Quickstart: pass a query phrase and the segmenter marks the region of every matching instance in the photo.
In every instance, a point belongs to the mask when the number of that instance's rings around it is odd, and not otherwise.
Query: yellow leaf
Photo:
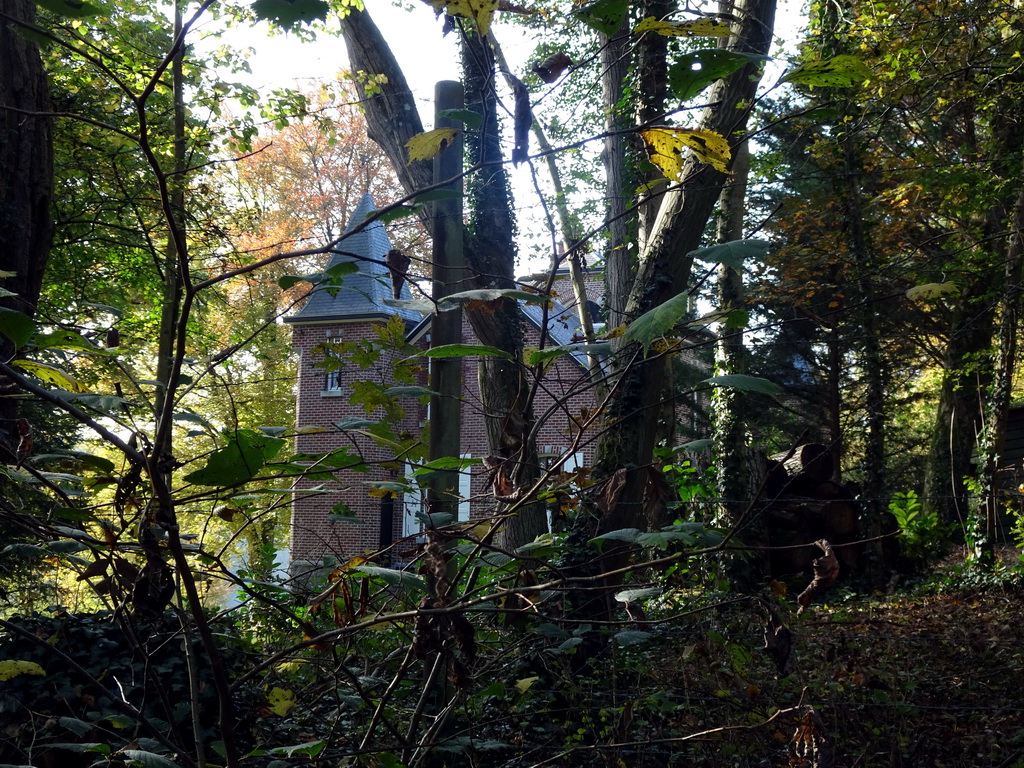
[[[415,161],[431,159],[448,147],[453,139],[459,133],[458,129],[450,128],[442,128],[418,134],[409,139],[405,144],[409,157],[408,163],[410,164]]]
[[[728,22],[707,18],[679,22],[661,21],[653,17],[646,17],[634,29],[635,34],[650,31],[664,36],[709,37],[727,37],[732,33]]]
[[[731,158],[731,150],[725,138],[716,132],[703,130],[653,128],[640,132],[646,144],[649,157],[670,180],[681,181],[683,165],[683,148],[688,147],[700,161],[711,165],[722,173],[729,173],[728,164]]]
[[[41,380],[71,392],[82,393],[87,391],[73,376],[58,368],[29,360],[15,360],[11,364],[26,371]]]
[[[444,13],[451,16],[460,16],[472,19],[476,22],[481,35],[487,35],[492,17],[499,4],[499,0],[424,0],[438,13]]]
[[[270,691],[268,698],[269,707],[272,712],[283,717],[296,705],[295,695],[292,691],[276,687]]]
[[[539,678],[539,676],[535,676],[531,677],[525,678],[519,680],[515,683],[515,687],[522,693],[526,693],[529,689]]]
[[[17,660],[7,660],[5,661],[0,661],[0,681],[6,681],[16,676],[25,674],[32,675],[45,676],[46,674],[42,667],[38,664],[34,662]]]
[[[915,286],[906,291],[907,298],[913,301],[927,301],[948,296],[960,294],[959,286],[953,282],[944,282],[942,283],[932,283]]]
[[[480,540],[485,539],[490,533],[492,529],[492,521],[488,520],[485,520],[474,525],[464,532],[470,534]]]

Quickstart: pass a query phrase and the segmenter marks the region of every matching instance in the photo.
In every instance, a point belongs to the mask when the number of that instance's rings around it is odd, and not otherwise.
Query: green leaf
[[[283,290],[287,290],[300,282],[306,282],[316,285],[323,283],[333,286],[339,286],[343,284],[343,277],[359,272],[359,267],[357,263],[350,261],[342,261],[323,272],[304,275],[284,275],[278,279],[278,285]]]
[[[88,546],[82,542],[70,540],[59,540],[46,543],[47,549],[58,554],[74,554],[88,549]]]
[[[438,116],[451,120],[460,122],[470,129],[479,129],[483,122],[483,116],[479,113],[475,111],[466,109],[450,109],[440,111]],[[421,199],[417,198],[418,202]]]
[[[406,493],[411,491],[412,487],[405,483],[390,481],[366,481],[366,484],[381,491],[389,491],[399,493]]]
[[[611,342],[599,342],[591,344],[582,343],[548,347],[543,349],[529,348],[524,351],[524,359],[527,365],[534,366],[553,360],[568,354],[579,353],[590,355],[606,355],[611,353]]]
[[[415,397],[430,396],[438,394],[427,387],[415,386],[395,386],[384,389],[384,394],[389,396],[398,398],[405,397]]]
[[[124,410],[129,404],[129,400],[113,395],[101,395],[89,393],[77,393],[64,390],[56,390],[53,394],[64,400],[77,402],[86,407],[108,416],[113,416],[115,412]]]
[[[689,255],[693,258],[706,263],[719,263],[738,271],[742,269],[746,259],[754,259],[763,260],[767,253],[769,246],[768,241],[760,239],[741,239],[711,246],[693,251]]]
[[[690,441],[672,449],[673,453],[687,451],[696,453],[705,451],[714,446],[715,442],[713,439],[706,438]]]
[[[19,557],[32,558],[46,554],[46,550],[39,546],[23,543],[9,544],[0,551],[0,555],[11,555]]]
[[[442,359],[475,356],[483,356],[498,357],[510,360],[514,359],[510,354],[493,346],[461,344],[450,344],[431,348],[420,354],[425,357]]]
[[[344,431],[360,429],[376,425],[380,422],[357,416],[347,416],[333,423],[338,430]]]
[[[83,737],[90,733],[95,727],[95,725],[72,717],[60,717],[58,720],[59,725],[72,732],[79,737]]]
[[[427,592],[427,586],[426,581],[418,575],[404,571],[368,565],[361,565],[351,571],[355,575],[361,574],[365,576],[379,579],[393,586],[400,587],[420,592]]]
[[[102,8],[97,5],[79,0],[35,0],[39,6],[59,15],[72,18],[81,18],[98,15],[102,12]]]
[[[384,298],[383,303],[387,306],[399,309],[417,311],[425,316],[433,314],[435,310],[434,303],[426,299],[415,299],[411,300]]]
[[[662,530],[656,531],[646,532],[637,537],[636,544],[643,547],[665,550],[673,543],[681,543],[689,546],[695,544],[695,539],[693,535],[688,532],[682,531],[668,531]]]
[[[606,541],[617,541],[627,543],[636,543],[638,538],[644,533],[637,528],[626,528],[609,532],[590,539],[590,543],[600,543]]]
[[[101,312],[112,314],[119,319],[123,317],[123,311],[115,307],[109,305],[96,303],[87,302],[83,305],[101,310]]]
[[[194,423],[202,426],[205,430],[211,434],[215,434],[216,430],[207,420],[197,414],[187,411],[174,412],[172,416],[173,420]]]
[[[39,334],[35,337],[34,343],[37,349],[69,349],[87,352],[92,354],[109,355],[113,354],[112,352],[97,346],[77,332],[66,330],[60,330],[49,333]]]
[[[447,296],[438,303],[438,307],[443,310],[455,304],[476,301],[488,302],[506,298],[536,303],[548,301],[548,297],[540,294],[514,289],[480,289],[461,292]]]
[[[285,440],[268,436],[256,431],[243,429],[227,433],[228,446],[211,454],[205,467],[186,476],[185,480],[193,484],[220,487],[233,486],[250,480],[285,444]]]
[[[619,592],[614,595],[614,599],[619,602],[633,602],[639,600],[661,595],[664,591],[659,587],[650,587],[646,588],[639,588],[624,590]]]
[[[25,314],[8,308],[0,307],[0,333],[7,338],[18,348],[24,347],[30,341],[36,330],[36,323]]]
[[[355,274],[359,272],[359,264],[353,261],[342,261],[326,269],[323,275],[333,283],[342,284],[341,278],[350,275]]]
[[[326,0],[255,0],[252,4],[252,8],[258,19],[271,21],[286,29],[290,28],[301,22],[309,24],[317,20],[325,20],[330,8]]]
[[[626,341],[637,342],[642,344],[646,352],[656,340],[670,333],[681,318],[685,316],[689,309],[689,296],[688,292],[683,292],[640,316],[628,326],[623,336]]]
[[[96,519],[94,514],[90,511],[75,508],[65,507],[56,507],[52,509],[52,514],[64,520],[79,521],[88,521]]]
[[[727,387],[746,392],[750,392],[774,396],[781,394],[781,389],[774,383],[764,378],[741,374],[726,374],[706,379],[699,383],[715,386]]]
[[[653,635],[652,633],[638,630],[625,630],[617,633],[613,636],[614,641],[620,645],[636,645],[648,641]]]
[[[152,752],[141,750],[130,750],[126,749],[121,751],[131,762],[144,768],[179,768],[178,764],[161,755]]]
[[[429,529],[439,529],[454,523],[454,517],[451,513],[443,512],[437,512],[435,513],[417,513],[415,517],[422,524]]]
[[[430,202],[456,199],[460,199],[464,197],[463,193],[456,190],[446,189],[437,189],[419,194],[415,197],[414,201],[419,204],[424,204]]]
[[[839,55],[826,60],[806,63],[784,75],[780,82],[796,83],[809,86],[848,87],[859,85],[871,79],[872,75],[870,70],[860,58],[850,55]]]
[[[33,455],[31,460],[33,465],[39,466],[52,462],[68,462],[86,466],[107,473],[113,472],[116,466],[114,462],[105,457],[82,451],[66,450],[59,453]]]
[[[278,285],[283,290],[287,290],[300,282],[312,282],[309,276],[283,275],[278,280]]]
[[[594,2],[586,5],[575,13],[583,22],[592,28],[607,35],[613,34],[620,26],[628,10],[630,4],[629,0],[597,0]]]
[[[333,512],[329,512],[327,518],[332,522],[351,522],[357,525],[366,525],[367,521],[356,516],[350,513],[349,514],[345,514]]]
[[[440,458],[427,462],[414,470],[413,475],[418,475],[437,470],[456,469],[463,469],[470,466],[482,463],[482,459],[465,458],[455,457],[440,457]]]
[[[419,205],[410,206],[406,205],[399,205],[379,212],[373,212],[368,215],[367,219],[373,221],[379,221],[383,223],[388,223],[417,214],[423,207]]]
[[[677,62],[670,67],[668,73],[669,85],[675,97],[681,101],[688,101],[717,80],[729,76],[748,63],[770,60],[769,56],[736,52],[716,48],[699,50],[680,56]]]
[[[270,754],[283,755],[290,757],[297,755],[315,758],[321,753],[326,745],[326,742],[322,740],[308,742],[290,746],[274,748],[268,751]]]

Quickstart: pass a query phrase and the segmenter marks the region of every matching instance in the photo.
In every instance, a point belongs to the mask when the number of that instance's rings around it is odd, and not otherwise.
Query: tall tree
[[[612,307],[612,311],[632,320],[688,290],[694,250],[698,248],[726,178],[724,169],[718,170],[696,156],[689,156],[682,163],[674,183],[656,198],[656,215],[641,240],[635,264],[627,252],[612,251],[606,262],[609,284],[630,284],[630,291],[623,306]],[[606,481],[618,472],[625,472],[623,488],[603,510],[598,530],[646,526],[648,487],[665,395],[667,357],[650,348],[639,350],[636,344],[621,345],[616,354],[613,395],[607,406],[607,421],[615,427],[604,432],[599,443],[596,478]],[[759,77],[759,65],[751,62],[713,85],[698,129],[720,135],[733,147],[742,142]],[[775,13],[775,0],[751,0],[730,5],[730,18],[735,18],[728,50],[763,57],[770,49]],[[622,191],[614,189],[608,197],[618,197]]]
[[[513,289],[516,248],[514,240],[515,225],[502,151],[497,105],[494,55],[482,29],[467,23],[463,40],[468,107],[482,116],[482,125],[468,146],[468,156],[475,167],[468,193],[471,204],[466,260],[468,272],[466,286],[477,289]],[[481,395],[487,418],[489,451],[514,488],[529,488],[540,474],[532,434],[533,420],[531,401],[532,387],[523,364],[523,319],[517,303],[507,297],[483,305],[468,304],[464,312],[481,343],[501,349],[508,357],[488,357],[481,361],[479,370]],[[409,195],[427,187],[420,162],[406,163],[405,143],[422,129],[410,91],[398,87],[404,80],[399,67],[367,11],[352,11],[341,21],[353,69],[386,76],[386,84],[375,94],[366,93],[369,133],[393,159],[402,158],[401,179]],[[506,520],[499,534],[499,541],[511,550],[531,540],[546,529],[544,506],[531,502]]]
[[[50,248],[53,229],[50,207],[53,188],[52,118],[46,77],[38,47],[24,30],[35,25],[35,3],[30,0],[10,0],[0,10],[0,268],[4,273],[4,291],[0,297],[0,307],[15,310],[30,316],[34,313]],[[17,443],[15,399],[0,397],[0,454],[10,460]],[[5,359],[13,352],[10,342],[4,337],[0,349]]]

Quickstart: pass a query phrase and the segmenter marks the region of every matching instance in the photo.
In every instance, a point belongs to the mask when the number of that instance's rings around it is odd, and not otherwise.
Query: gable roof
[[[393,247],[381,222],[375,221],[359,231],[344,237],[332,251],[326,269],[345,263],[358,264],[359,272],[344,276],[341,287],[332,294],[324,285],[315,285],[306,302],[298,312],[285,318],[285,322],[295,324],[317,324],[379,319],[386,320],[395,315],[402,317],[407,323],[416,323],[421,319],[417,311],[388,307],[383,300],[393,298],[392,276],[383,261]],[[347,235],[377,209],[371,196],[366,193],[353,213],[346,229]],[[401,288],[401,299],[412,299],[407,282]]]

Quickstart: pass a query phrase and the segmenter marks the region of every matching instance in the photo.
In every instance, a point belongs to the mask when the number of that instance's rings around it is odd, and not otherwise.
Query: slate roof
[[[344,276],[342,286],[333,296],[324,286],[316,286],[301,309],[292,316],[285,318],[285,322],[296,324],[316,324],[371,319],[387,319],[396,314],[411,324],[419,322],[422,316],[417,311],[388,307],[383,300],[393,298],[391,275],[382,260],[393,247],[381,222],[377,221],[358,232],[343,239],[332,253],[327,268],[346,262],[358,263],[359,272]],[[351,217],[346,232],[350,232],[377,209],[370,195],[365,194]],[[407,282],[402,288],[401,299],[412,299]]]

